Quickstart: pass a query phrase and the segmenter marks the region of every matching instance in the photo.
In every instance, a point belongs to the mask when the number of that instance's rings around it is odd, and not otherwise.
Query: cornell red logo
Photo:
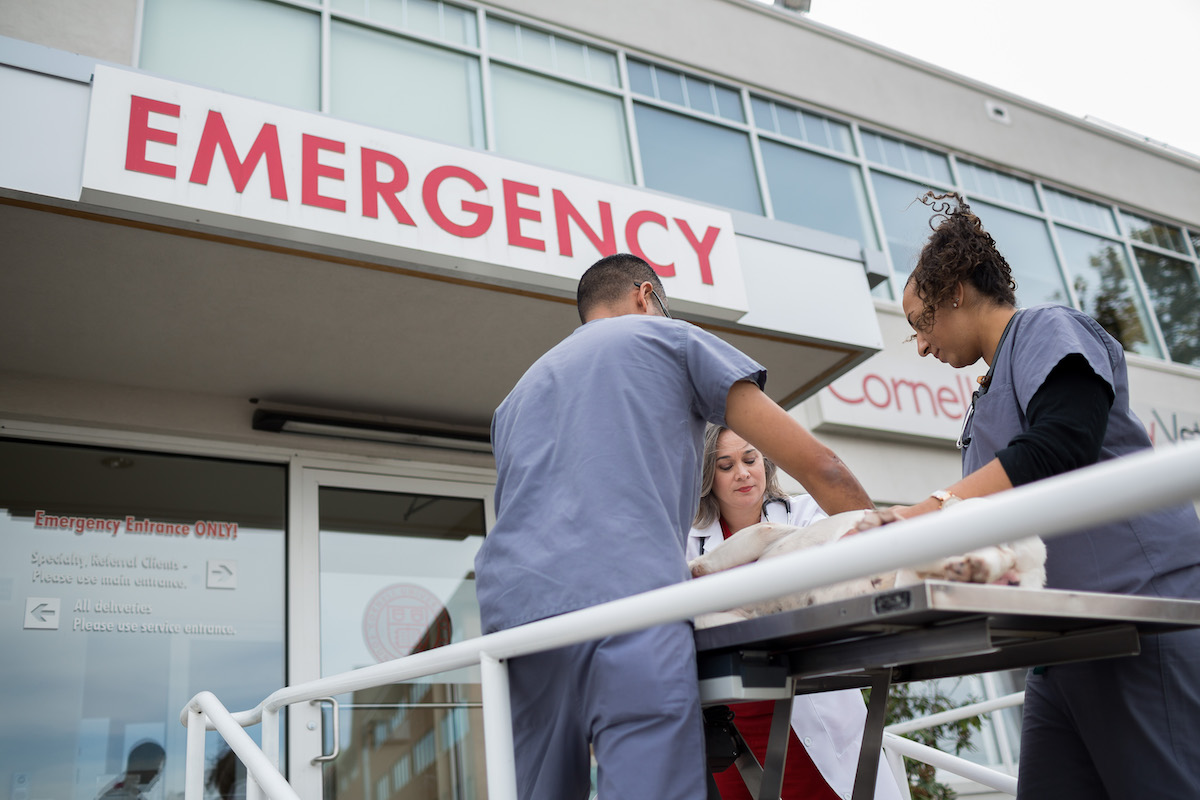
[[[373,656],[380,662],[386,661],[447,644],[451,641],[452,627],[449,615],[436,596],[420,586],[401,583],[384,588],[373,597],[364,614],[363,627],[364,640]]]

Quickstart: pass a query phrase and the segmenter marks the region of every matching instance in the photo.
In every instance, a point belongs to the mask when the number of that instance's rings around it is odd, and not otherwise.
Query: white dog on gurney
[[[726,612],[702,615],[696,619],[696,627],[702,628],[872,593],[931,579],[976,583],[1000,583],[1038,589],[1045,585],[1046,548],[1040,537],[1031,537],[1009,544],[987,547],[911,569],[903,569],[799,592]],[[766,522],[744,528],[705,554],[688,562],[694,578],[742,565],[833,542],[852,531],[870,510],[860,510],[837,514],[805,527]],[[985,500],[969,500],[956,505],[974,504]],[[890,535],[873,531],[862,535]]]

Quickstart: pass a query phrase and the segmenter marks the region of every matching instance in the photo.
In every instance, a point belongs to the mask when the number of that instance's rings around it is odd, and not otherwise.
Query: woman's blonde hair
[[[705,431],[700,503],[693,525],[699,529],[708,526],[720,516],[719,504],[712,492],[717,454],[717,443],[720,435],[730,429],[726,427],[709,424]],[[788,496],[781,488],[778,481],[778,468],[773,462],[760,452],[763,461],[765,474],[765,490],[763,500],[763,508],[770,502],[777,501],[788,502]]]

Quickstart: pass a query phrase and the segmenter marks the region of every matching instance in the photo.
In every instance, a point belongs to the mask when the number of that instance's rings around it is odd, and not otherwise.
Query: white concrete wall
[[[4,0],[0,10],[0,36],[7,36],[110,62],[129,65],[134,63],[135,22],[139,0]]]

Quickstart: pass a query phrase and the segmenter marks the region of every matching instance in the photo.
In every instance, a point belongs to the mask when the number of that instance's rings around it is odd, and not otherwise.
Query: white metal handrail
[[[489,800],[516,800],[506,659],[668,623],[940,558],[1036,533],[1047,538],[1200,497],[1200,441],[1110,461],[996,495],[985,503],[969,504],[902,522],[877,533],[849,537],[827,547],[807,550],[584,609],[276,691],[253,709],[228,716],[240,726],[263,723],[263,745],[273,773],[278,774],[278,710],[287,705],[481,664],[484,710],[485,753]],[[213,714],[220,703],[200,693],[180,713],[185,726],[216,727],[228,739]],[[203,738],[196,754],[189,745],[185,800],[202,800],[191,774],[203,771]],[[276,792],[273,779],[263,782],[264,768],[260,761],[248,788],[253,792],[259,783],[273,800],[290,796]]]
[[[974,781],[980,784],[1004,793],[1016,796],[1017,777],[1006,774],[891,733],[885,732],[883,739],[883,748],[888,751],[923,762]]]
[[[1016,796],[1016,778],[1008,774],[932,748],[899,735],[926,729],[998,710],[1023,704],[1025,695],[1022,691],[890,725],[885,728],[883,748],[890,764],[898,779],[904,774],[902,761],[897,765],[893,756],[902,756],[921,761],[956,775],[967,778],[987,787]]]
[[[956,722],[974,716],[1005,708],[1022,704],[1024,700],[1024,692],[1022,691],[985,701],[976,702],[942,712],[890,725],[885,728],[886,731],[897,735],[925,729],[952,722]]]

